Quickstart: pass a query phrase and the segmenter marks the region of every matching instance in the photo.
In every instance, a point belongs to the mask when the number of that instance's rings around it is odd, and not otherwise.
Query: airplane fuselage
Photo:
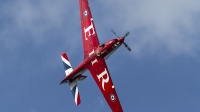
[[[113,39],[99,46],[96,50],[96,56],[101,57],[105,59],[108,59],[121,45],[124,40],[123,36],[122,38],[119,38]]]
[[[95,49],[89,53],[89,55],[85,57],[83,61],[70,73],[71,74],[62,81],[65,81],[60,83],[67,83],[74,80],[76,78],[80,75],[86,71],[87,71],[87,65],[92,64],[90,63],[94,64],[96,62],[96,58],[99,57],[106,59],[107,59],[121,46],[123,41],[124,41],[124,38],[123,37],[117,38],[116,38],[109,41],[105,43],[100,45]]]

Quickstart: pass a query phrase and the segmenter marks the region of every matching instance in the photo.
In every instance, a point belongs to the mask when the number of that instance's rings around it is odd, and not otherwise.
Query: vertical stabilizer
[[[78,83],[77,85],[78,80],[77,79],[73,81],[74,82],[69,83],[70,88],[72,92],[76,105],[79,105],[81,103],[80,96],[78,88]]]
[[[76,78],[76,79],[72,81],[73,80],[68,80],[70,88],[71,91],[74,98],[74,100],[77,106],[78,105],[81,103],[80,96],[78,88],[78,83],[77,83],[79,78]],[[61,54],[61,58],[63,62],[66,76],[68,76],[73,70],[69,60],[66,53],[65,52]]]
[[[66,76],[68,76],[73,70],[69,60],[66,53],[65,52],[61,54],[61,58],[63,62]]]

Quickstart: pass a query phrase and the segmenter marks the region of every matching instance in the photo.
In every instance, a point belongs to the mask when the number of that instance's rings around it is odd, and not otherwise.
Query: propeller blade
[[[124,36],[124,38],[126,37],[130,34],[129,30]]]
[[[131,51],[131,48],[124,42],[122,42],[124,45],[128,50],[129,51]],[[129,30],[124,36],[123,38],[127,37],[130,33]],[[111,30],[113,34],[119,38],[119,36],[112,30]]]
[[[113,34],[119,38],[119,36],[112,30],[111,30]]]
[[[131,48],[124,42],[123,41],[124,46],[129,50],[127,51],[131,51]]]

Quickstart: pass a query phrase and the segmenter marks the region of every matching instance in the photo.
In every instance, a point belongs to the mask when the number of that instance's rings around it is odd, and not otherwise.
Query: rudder
[[[70,89],[73,95],[75,103],[77,104],[75,105],[79,105],[81,102],[80,96],[78,88],[78,82],[77,84],[78,80],[77,79],[75,80],[74,81],[69,83]]]
[[[82,80],[86,78],[86,76],[79,75],[81,76],[78,77],[74,80],[68,80],[68,81],[70,88],[71,91],[74,98],[75,104],[78,105],[81,103],[80,94],[79,95],[78,84],[78,80],[82,79]],[[63,62],[66,76],[68,76],[73,70],[70,62],[66,53],[65,52],[61,54],[61,58]]]
[[[63,62],[66,76],[68,76],[73,70],[69,60],[66,53],[65,52],[61,54],[61,58]]]

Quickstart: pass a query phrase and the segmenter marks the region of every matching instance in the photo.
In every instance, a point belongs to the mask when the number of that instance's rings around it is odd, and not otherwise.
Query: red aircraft
[[[113,39],[105,43],[100,45],[94,24],[88,1],[89,0],[79,0],[80,10],[81,24],[84,53],[84,60],[73,70],[68,58],[65,52],[61,54],[61,58],[63,62],[65,70],[66,77],[62,80],[60,84],[68,83],[69,85],[75,100],[76,105],[78,105],[81,103],[80,96],[78,89],[78,85],[77,82],[85,79],[88,76],[81,75],[87,70],[89,70],[102,93],[113,112],[123,112],[120,102],[117,95],[116,91],[106,64],[105,59],[108,59],[114,51],[116,51],[123,43],[127,49],[131,51],[130,47],[124,42],[125,37],[129,35],[129,32],[126,33],[124,37],[118,37],[114,31],[112,29],[112,31],[118,38]]]

